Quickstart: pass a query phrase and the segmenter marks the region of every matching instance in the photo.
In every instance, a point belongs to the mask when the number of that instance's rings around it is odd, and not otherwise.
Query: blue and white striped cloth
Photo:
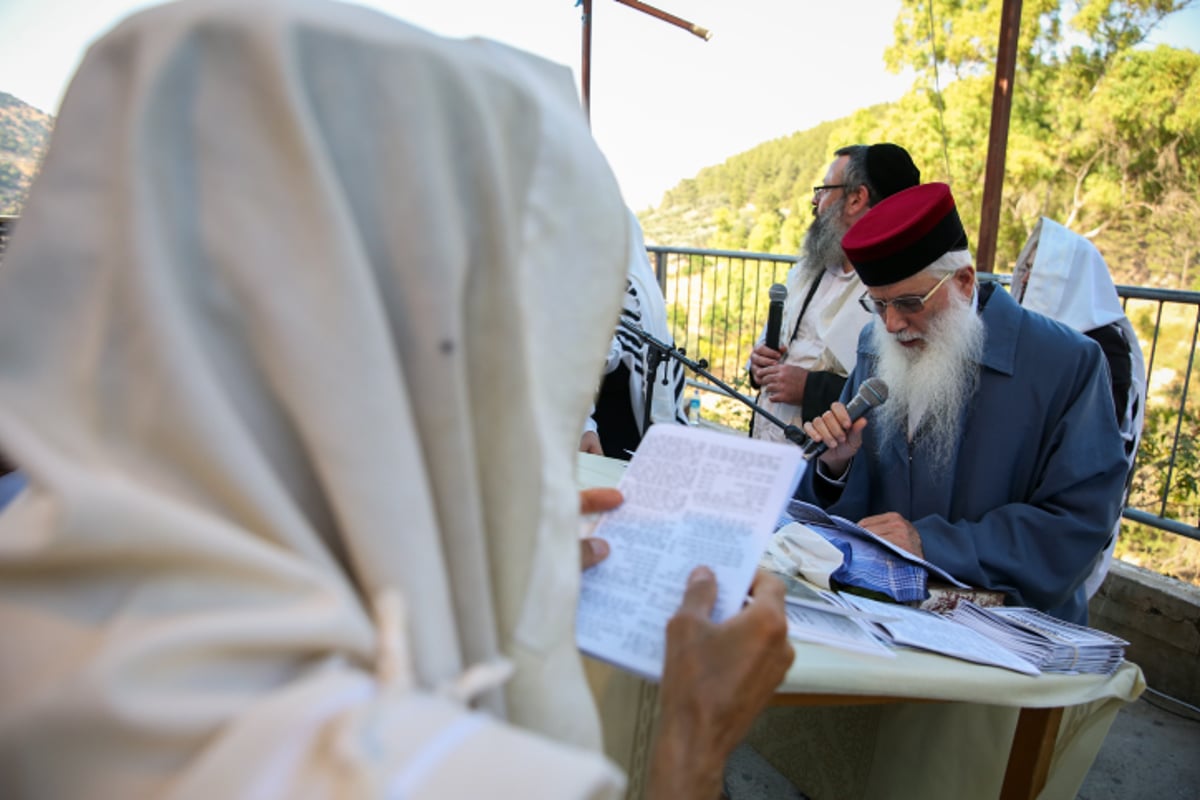
[[[927,585],[930,574],[960,588],[966,586],[934,565],[883,541],[868,531],[847,520],[828,514],[818,507],[798,500],[791,500],[775,529],[794,522],[804,525],[827,540],[843,554],[843,564],[828,576],[831,582],[882,594],[900,603],[921,602],[929,596]]]

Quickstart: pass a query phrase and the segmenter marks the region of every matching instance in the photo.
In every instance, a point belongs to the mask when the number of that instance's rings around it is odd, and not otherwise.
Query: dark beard
[[[805,261],[806,271],[823,269],[835,265],[840,266],[844,264],[845,255],[840,242],[848,229],[840,223],[844,202],[844,197],[828,205],[823,214],[815,216],[805,236],[803,244],[803,254]]]

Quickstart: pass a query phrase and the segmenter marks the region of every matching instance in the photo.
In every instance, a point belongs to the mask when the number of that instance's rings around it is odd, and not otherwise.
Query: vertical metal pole
[[[1003,5],[994,86],[992,109],[976,265],[977,272],[992,273],[995,259],[1005,167],[1007,142],[1010,119],[1022,4],[1021,0],[1004,0]]]
[[[583,107],[590,127],[590,82],[592,23],[592,0],[582,0],[582,20],[583,24],[582,33],[582,61],[581,78]]]

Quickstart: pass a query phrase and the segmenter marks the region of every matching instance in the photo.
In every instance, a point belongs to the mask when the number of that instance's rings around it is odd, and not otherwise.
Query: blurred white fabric
[[[378,13],[334,2],[220,2],[167,4],[132,17],[92,47],[67,94],[44,166],[0,271],[0,445],[29,475],[30,487],[0,520],[0,781],[6,797],[113,797],[618,796],[623,778],[599,753],[600,733],[572,636],[579,567],[574,449],[621,298],[629,232],[617,184],[590,136],[568,70],[490,42],[444,40]]]

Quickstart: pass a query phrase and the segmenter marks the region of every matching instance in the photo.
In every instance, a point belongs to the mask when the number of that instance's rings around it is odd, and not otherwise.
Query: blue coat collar
[[[998,283],[987,282],[979,286],[979,301],[982,308],[981,314],[986,326],[986,337],[980,365],[996,372],[1009,376],[1014,374],[1017,348],[1022,318],[1025,313],[1012,297]]]

